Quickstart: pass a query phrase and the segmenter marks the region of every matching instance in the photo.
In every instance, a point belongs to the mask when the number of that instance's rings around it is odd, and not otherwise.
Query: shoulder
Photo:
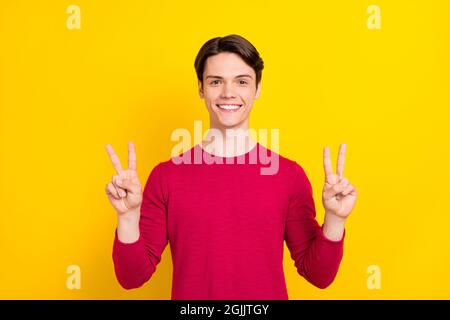
[[[271,156],[277,156],[279,163],[279,169],[278,173],[279,177],[286,185],[289,191],[288,191],[291,196],[300,196],[302,197],[306,194],[312,194],[312,186],[305,170],[299,162],[295,160],[282,155],[269,149],[264,148],[272,152]]]
[[[263,153],[267,153],[270,157],[274,158],[278,158],[279,165],[281,174],[286,174],[292,177],[296,175],[299,176],[306,176],[306,173],[303,167],[295,160],[291,159],[286,156],[281,155],[281,154],[261,145],[261,152]]]
[[[173,162],[169,159],[170,160],[166,160],[158,162],[154,166],[151,170],[150,175],[150,176],[161,177],[165,177],[170,174],[172,163]]]

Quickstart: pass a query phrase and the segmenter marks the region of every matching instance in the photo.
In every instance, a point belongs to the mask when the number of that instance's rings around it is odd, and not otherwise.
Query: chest
[[[201,230],[205,233],[220,234],[225,232],[242,233],[264,233],[277,228],[282,232],[285,216],[289,203],[289,193],[285,181],[279,176],[261,175],[257,168],[246,168],[224,167],[219,171],[212,168],[201,168],[177,175],[177,181],[172,181],[169,189],[168,218],[170,230]]]

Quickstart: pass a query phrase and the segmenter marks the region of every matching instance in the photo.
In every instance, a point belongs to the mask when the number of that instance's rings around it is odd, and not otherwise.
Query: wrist
[[[139,207],[124,213],[122,213],[117,215],[118,221],[118,223],[127,224],[127,225],[134,224],[139,224],[140,216],[140,207]]]
[[[323,227],[323,232],[326,238],[327,238],[333,241],[339,241],[342,239],[344,232],[346,219],[338,216],[332,213],[326,212],[325,215]]]
[[[325,211],[324,220],[324,221],[332,224],[341,225],[345,224],[347,218],[344,218],[339,216],[334,213],[329,211]]]
[[[121,218],[119,218],[117,228],[117,235],[120,242],[125,243],[134,243],[139,239],[140,235],[139,224],[139,220],[133,220]]]

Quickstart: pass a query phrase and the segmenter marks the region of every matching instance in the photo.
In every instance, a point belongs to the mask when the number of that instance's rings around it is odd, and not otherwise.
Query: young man
[[[261,174],[262,163],[251,161],[261,154],[276,154],[252,139],[248,133],[250,110],[260,93],[263,62],[253,44],[236,34],[209,40],[201,48],[195,61],[200,98],[204,99],[210,116],[210,130],[203,141],[184,153],[158,164],[150,174],[143,192],[136,173],[136,157],[133,143],[129,142],[129,169],[123,169],[111,146],[107,144],[106,149],[117,172],[106,188],[107,196],[119,216],[113,247],[113,260],[117,279],[124,288],[129,289],[140,287],[151,278],[166,246],[170,242],[173,264],[172,299],[288,299],[283,269],[283,248],[285,240],[299,274],[315,286],[325,289],[334,280],[343,254],[344,224],[355,204],[356,190],[343,175],[345,152],[345,144],[340,146],[336,175],[332,170],[328,147],[324,149],[325,182],[322,199],[326,217],[321,227],[317,222],[311,185],[301,165],[278,154],[278,169],[272,174]],[[199,154],[202,160],[214,158],[214,162],[179,161],[193,158]],[[234,144],[237,129],[240,133],[239,138],[246,143]]]

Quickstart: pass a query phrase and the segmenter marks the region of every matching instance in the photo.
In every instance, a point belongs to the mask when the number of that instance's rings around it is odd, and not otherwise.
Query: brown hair
[[[255,47],[247,40],[241,36],[234,34],[223,37],[218,37],[208,40],[200,49],[195,60],[194,65],[198,80],[203,84],[203,75],[205,63],[208,57],[224,52],[229,52],[238,54],[248,65],[254,69],[256,76],[256,86],[259,84],[264,66],[263,61]]]

